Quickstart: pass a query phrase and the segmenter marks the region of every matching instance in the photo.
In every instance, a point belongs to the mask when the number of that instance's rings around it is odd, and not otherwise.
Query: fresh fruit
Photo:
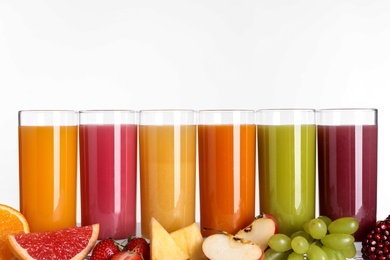
[[[156,259],[163,260],[186,260],[190,258],[188,254],[183,251],[175,242],[168,232],[164,228],[156,219],[152,217],[150,223],[150,255],[151,259],[156,260]]]
[[[0,204],[0,259],[12,259],[13,255],[12,251],[8,248],[7,241],[7,236],[11,234],[26,233],[30,232],[28,223],[23,214],[17,210],[11,207],[6,205]]]
[[[291,238],[288,236],[284,234],[275,234],[269,239],[268,243],[269,247],[276,251],[277,252],[283,252],[287,251],[291,249]]]
[[[342,250],[348,247],[349,246],[353,245],[354,241],[355,241],[353,236],[348,234],[329,234],[327,235],[321,239],[321,243],[326,246],[336,250]]]
[[[226,232],[221,231],[221,233],[211,235],[207,237],[204,241],[202,246],[204,254],[210,259],[216,260],[237,259],[255,260],[262,259],[263,255],[264,255],[263,251],[258,244],[244,239],[243,238],[239,238]]]
[[[308,225],[309,234],[315,239],[320,239],[324,237],[326,235],[327,231],[327,226],[325,222],[320,218],[315,218],[310,221]]]
[[[356,254],[356,248],[354,242],[354,238],[352,234],[354,230],[356,231],[359,223],[355,218],[347,217],[337,219],[333,221],[324,215],[317,218],[305,221],[302,226],[302,230],[298,230],[290,236],[281,233],[273,235],[269,240],[269,248],[265,253],[265,259],[302,259],[303,256],[308,256],[304,259],[314,260],[319,259],[336,259],[336,260],[349,258],[353,258]],[[334,233],[330,233],[328,228],[334,226],[331,228]],[[341,226],[341,224],[345,225],[348,227]]]
[[[150,258],[150,246],[147,240],[141,237],[130,237],[128,240],[127,244],[124,246],[122,250],[125,251],[130,251],[139,253],[143,258],[145,260],[149,260]]]
[[[203,238],[197,223],[193,223],[193,224],[170,233],[170,235],[178,246],[187,254],[190,256],[191,260],[202,260],[207,259],[202,250]]]
[[[334,234],[338,233],[343,234],[351,234],[355,233],[358,229],[359,228],[359,224],[358,220],[352,217],[342,217],[344,218],[340,218],[332,222],[328,227],[328,229],[329,233]]]
[[[144,260],[144,259],[140,253],[132,251],[121,251],[116,253],[110,258],[108,259],[115,260]]]
[[[110,238],[109,238],[101,240],[97,243],[93,249],[92,254],[90,258],[90,260],[107,260],[111,258],[114,254],[119,252],[121,251],[116,241]]]
[[[313,260],[327,260],[328,258],[327,254],[325,252],[322,248],[315,244],[311,244],[308,251],[307,250],[307,255],[308,259]]]
[[[369,231],[365,238],[363,239],[362,244],[362,248],[361,250],[363,259],[390,259],[390,215],[384,220],[378,221],[373,229]]]
[[[284,260],[288,258],[288,256],[292,253],[291,249],[290,251],[282,252],[277,252],[270,248],[269,248],[265,251],[263,260]]]
[[[301,236],[295,236],[291,241],[291,247],[293,250],[295,252],[302,255],[303,254],[307,252],[309,248],[309,244],[310,245],[308,241],[305,237]]]
[[[332,222],[332,221],[329,217],[322,215],[318,216],[318,218],[322,220],[323,220],[327,227],[329,227],[329,226]]]
[[[268,248],[268,241],[270,237],[278,232],[278,225],[276,219],[273,215],[269,214],[263,214],[258,216],[246,227],[238,231],[234,236],[241,238],[251,241],[258,244],[264,252]]]
[[[21,234],[9,235],[8,240],[9,246],[15,256],[21,259],[55,259],[59,260],[80,259],[84,259],[93,248],[97,240],[99,232],[99,224],[95,224],[93,225],[72,227],[49,232],[37,232]]]

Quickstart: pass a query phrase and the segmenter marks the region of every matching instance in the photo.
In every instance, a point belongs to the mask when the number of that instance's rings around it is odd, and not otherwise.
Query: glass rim
[[[367,111],[378,112],[378,109],[376,108],[321,108],[323,109],[318,109],[315,111],[320,112],[350,112],[363,111]]]
[[[190,109],[145,109],[139,111],[139,125],[141,126],[176,125],[196,125],[196,121],[197,115],[196,110]]]
[[[317,113],[317,126],[331,126],[354,125],[378,125],[378,109],[374,108],[332,108],[330,109],[318,109],[316,115]]]
[[[190,112],[194,113],[197,111],[193,109],[143,109],[138,111],[140,112],[139,113],[164,113],[181,112]]]
[[[256,110],[256,113],[263,112],[272,112],[285,111],[289,111],[306,112],[304,111],[310,112],[314,112],[317,110],[313,108],[267,108],[265,109],[260,109]]]
[[[138,111],[129,109],[130,110],[124,109],[89,109],[85,110],[80,110],[79,113],[110,113],[114,112],[125,113],[129,112],[132,113],[138,113],[136,112]]]
[[[48,109],[34,109],[28,110],[29,109],[25,110],[20,110],[18,111],[19,115],[21,113],[44,113],[61,112],[68,112],[79,113],[79,111],[77,110],[57,109],[59,110],[53,109],[54,110]]]
[[[80,114],[78,110],[50,110],[18,110],[18,125],[21,126],[78,126],[78,119]]]
[[[200,113],[210,113],[223,112],[221,113],[228,112],[255,112],[255,110],[249,109],[202,109],[197,111]]]

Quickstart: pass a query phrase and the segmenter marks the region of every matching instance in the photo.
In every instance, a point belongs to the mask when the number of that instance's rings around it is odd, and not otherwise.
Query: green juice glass
[[[301,230],[304,222],[315,217],[316,185],[316,134],[315,109],[264,109],[256,111],[256,118],[258,141],[258,154],[260,201],[260,212],[274,215],[277,220],[280,232],[285,234],[290,235],[296,231]]]

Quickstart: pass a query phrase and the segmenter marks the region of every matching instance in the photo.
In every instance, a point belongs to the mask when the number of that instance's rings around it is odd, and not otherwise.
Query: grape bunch
[[[303,225],[302,229],[294,233],[290,236],[281,233],[275,234],[268,241],[269,248],[265,253],[265,260],[272,260],[285,259],[292,260],[307,259],[312,260],[333,259],[337,260],[340,259],[353,258],[356,254],[355,240],[353,234],[359,229],[359,223],[354,217],[345,217],[339,218],[333,221],[329,218],[325,216],[319,216],[319,217],[306,221]]]

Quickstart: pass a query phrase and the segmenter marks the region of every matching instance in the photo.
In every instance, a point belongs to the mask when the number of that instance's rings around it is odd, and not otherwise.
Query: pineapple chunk
[[[186,253],[178,246],[170,235],[156,219],[152,217],[150,224],[150,237],[151,259],[154,260],[185,260],[190,259],[189,255]]]
[[[175,242],[183,251],[189,255],[191,260],[203,260],[207,259],[202,250],[203,238],[197,224],[193,222],[193,224],[170,233],[171,236]]]

